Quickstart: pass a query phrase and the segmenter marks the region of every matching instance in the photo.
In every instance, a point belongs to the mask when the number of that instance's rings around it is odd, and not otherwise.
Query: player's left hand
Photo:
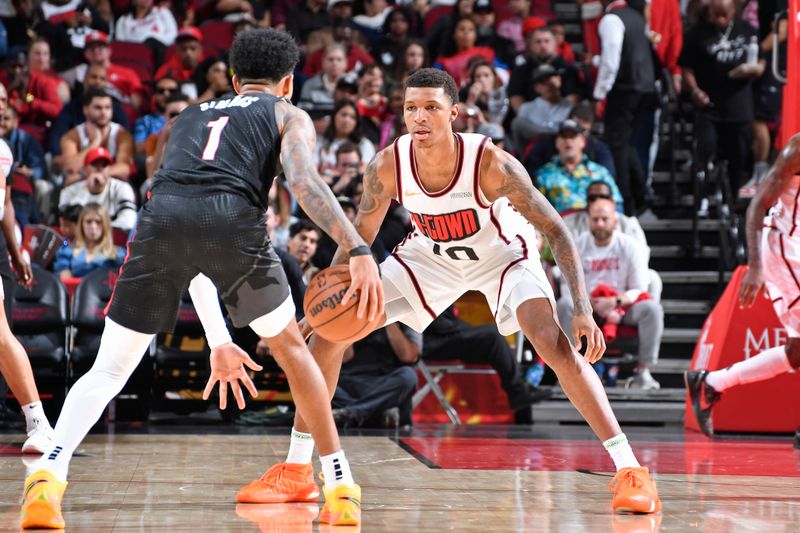
[[[572,327],[572,333],[575,346],[580,348],[581,344],[581,337],[585,336],[587,340],[587,347],[584,356],[584,360],[591,365],[601,359],[605,351],[606,347],[605,340],[602,332],[595,322],[591,314],[576,314],[573,320]]]
[[[378,266],[372,255],[362,255],[349,258],[349,265],[351,284],[343,299],[346,303],[354,294],[359,294],[359,303],[357,311],[357,318],[362,319],[366,316],[371,323],[383,311],[384,297]]]
[[[764,280],[763,273],[760,267],[754,268],[749,266],[741,281],[739,289],[739,303],[740,307],[747,308],[751,307],[754,303],[759,293],[764,287]]]
[[[229,383],[240,410],[245,408],[245,400],[239,382],[240,380],[250,393],[252,397],[256,397],[258,393],[257,389],[244,368],[246,366],[252,370],[259,371],[263,368],[252,360],[248,354],[232,342],[228,342],[211,350],[210,359],[211,374],[203,394],[203,399],[208,400],[215,384],[219,380],[219,406],[223,411],[227,405],[227,388]]]
[[[12,266],[17,278],[18,283],[29,290],[33,283],[33,274],[31,266],[23,257],[12,257]]]

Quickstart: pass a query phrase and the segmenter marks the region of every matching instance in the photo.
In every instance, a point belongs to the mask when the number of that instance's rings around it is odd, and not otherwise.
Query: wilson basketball
[[[348,265],[343,264],[330,267],[319,271],[311,280],[306,290],[304,301],[305,316],[310,326],[323,338],[333,342],[352,343],[366,336],[372,332],[380,318],[380,314],[371,324],[366,316],[362,319],[357,318],[357,313],[359,298],[354,296],[347,302],[342,301],[350,285],[351,281]]]

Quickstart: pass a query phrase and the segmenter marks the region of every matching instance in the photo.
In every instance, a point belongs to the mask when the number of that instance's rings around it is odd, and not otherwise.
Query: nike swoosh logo
[[[411,196],[423,194],[421,193],[422,192],[410,190],[412,191],[407,190],[403,192],[405,196]]]
[[[28,497],[27,496],[32,489],[37,485],[41,483],[47,483],[47,480],[40,479],[33,482],[26,488],[24,497]]]
[[[338,499],[341,501],[350,501],[354,503],[355,503],[360,509],[361,505],[360,501],[356,498],[352,496],[340,496]]]

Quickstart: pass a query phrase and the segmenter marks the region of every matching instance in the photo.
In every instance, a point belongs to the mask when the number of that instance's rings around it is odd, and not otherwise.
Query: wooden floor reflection
[[[350,436],[342,438],[355,474],[363,489],[364,532],[431,531],[487,532],[523,531],[643,533],[657,531],[752,532],[787,532],[800,530],[800,451],[794,450],[789,440],[753,440],[713,441],[693,435],[684,439],[682,432],[638,438],[634,449],[654,470],[665,510],[658,516],[615,516],[610,513],[609,473],[611,465],[599,444],[581,430],[579,439],[566,438],[557,427],[550,436],[496,434],[489,428],[458,435],[436,432],[398,438],[390,436]],[[237,505],[233,496],[240,486],[261,474],[266,467],[286,456],[288,440],[284,435],[119,434],[90,436],[80,448],[86,454],[73,460],[63,510],[70,531],[248,531],[304,533],[314,531],[354,532],[358,528],[331,528],[317,524],[317,504]],[[18,452],[19,435],[0,434],[0,531],[16,531],[24,468]]]

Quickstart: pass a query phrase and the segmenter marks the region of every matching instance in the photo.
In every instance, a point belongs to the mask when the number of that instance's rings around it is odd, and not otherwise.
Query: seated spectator
[[[394,6],[387,0],[364,0],[363,4],[364,8],[364,13],[353,17],[353,26],[367,38],[370,48],[374,48],[381,40],[383,36],[382,30],[386,19]]]
[[[160,165],[161,160],[167,141],[167,128],[166,126],[157,133],[150,135],[145,142],[146,164],[146,178],[145,182],[141,187],[141,197],[144,198],[152,183],[153,178]],[[185,109],[190,106],[188,97],[184,94],[176,92],[167,97],[165,111],[165,119],[169,121],[175,118]]]
[[[95,203],[88,203],[80,211],[74,243],[64,245],[57,251],[53,270],[63,279],[75,277],[82,277],[99,268],[118,268],[122,265],[125,255],[125,249],[113,244],[111,227],[108,213],[104,207]]]
[[[346,55],[346,72],[357,72],[365,65],[374,63],[373,57],[361,45],[354,41],[354,31],[352,27],[350,18],[344,19],[335,19],[333,23],[333,39],[335,43],[341,44],[344,48]],[[322,72],[323,60],[325,53],[327,47],[320,47],[309,54],[304,63],[302,71],[306,76],[310,78],[319,74]]]
[[[99,10],[94,5],[99,6],[99,2],[87,2],[83,0],[44,0],[40,5],[38,18],[39,22],[35,27],[36,33],[47,40],[51,45],[54,57],[54,68],[60,72],[68,69],[79,63],[88,36],[95,30],[106,33],[110,30],[109,22],[103,18]]]
[[[453,6],[452,12],[446,13],[435,22],[430,30],[425,32],[424,41],[425,39],[424,48],[429,57],[436,58],[449,52],[445,50],[448,41],[451,37],[454,27],[457,21],[463,18],[472,16],[475,0],[456,0]],[[404,81],[400,79],[396,81]]]
[[[575,56],[570,44],[566,40],[566,30],[563,24],[557,23],[552,23],[548,26],[555,36],[557,54],[566,61],[571,63],[575,61]]]
[[[532,82],[534,72],[543,64],[547,64],[553,67],[561,76],[560,94],[576,103],[587,93],[588,89],[577,68],[557,54],[557,45],[555,35],[551,29],[546,27],[532,25],[525,28],[525,36],[526,48],[523,56],[524,62],[516,66],[512,71],[508,86],[509,102],[512,109],[517,112],[523,103],[533,101],[538,95]]]
[[[395,66],[395,62],[400,58],[403,48],[407,41],[411,36],[411,31],[414,24],[414,15],[410,10],[402,6],[395,6],[385,20],[383,27],[383,38],[380,42],[374,49],[375,55],[375,59],[386,71],[390,71]]]
[[[22,127],[31,133],[40,143],[44,141],[45,134],[50,121],[54,120],[62,109],[63,105],[58,93],[58,81],[49,76],[39,72],[30,72],[25,51],[18,54],[8,59],[6,63],[6,86],[8,97],[8,104],[16,110]]]
[[[9,177],[12,184],[11,195],[17,220],[22,227],[32,223],[37,223],[41,221],[40,210],[37,206],[37,182],[46,177],[46,164],[43,149],[35,138],[26,132],[18,128],[19,123],[17,114],[14,108],[6,107],[0,114],[0,136],[6,141],[15,160]]]
[[[612,189],[614,200],[620,205],[622,197],[613,178],[606,168],[588,159],[583,150],[586,143],[583,129],[575,121],[565,120],[559,129],[556,139],[556,146],[558,153],[551,161],[535,172],[534,179],[535,185],[557,210],[562,215],[577,210],[586,209],[586,192],[590,184],[596,181],[603,181]]]
[[[460,92],[460,100],[464,103],[460,108],[465,110],[468,117],[480,115],[481,119],[477,123],[488,122],[502,124],[508,110],[508,102],[506,91],[493,66],[482,57],[477,57],[470,61],[468,84]],[[458,113],[460,118],[463,113]]]
[[[410,39],[402,49],[397,61],[392,71],[391,77],[394,82],[402,84],[411,73],[422,68],[430,67],[429,56],[427,50],[422,42],[417,39]]]
[[[87,91],[93,89],[105,90],[109,86],[105,67],[98,65],[91,65],[87,69],[83,84],[83,90],[80,95],[76,95],[69,103],[65,104],[49,131],[48,146],[48,151],[52,156],[52,170],[51,179],[57,183],[58,175],[67,169],[62,168],[64,163],[61,152],[61,139],[71,129],[87,121],[83,111],[84,105],[83,94]],[[112,98],[112,122],[117,123],[127,130],[130,128],[127,114],[118,100]],[[77,167],[79,171],[83,162],[79,161]],[[67,165],[69,169],[74,169],[75,165]]]
[[[334,94],[335,87],[346,71],[346,51],[343,45],[339,43],[332,43],[325,48],[322,61],[322,72],[306,81],[303,85],[297,106],[310,113],[334,110]]]
[[[135,150],[137,154],[142,154],[146,153],[146,142],[149,136],[158,134],[164,128],[167,119],[165,113],[167,99],[178,92],[179,87],[177,82],[171,78],[167,77],[156,81],[153,97],[153,112],[137,119],[135,124],[134,133]]]
[[[297,6],[291,9],[286,21],[286,31],[292,35],[304,51],[310,35],[317,30],[331,26],[331,21],[330,14],[326,8],[327,0],[305,0],[298,2]]]
[[[345,351],[342,368],[332,402],[334,419],[338,427],[352,427],[375,426],[388,428],[411,424],[411,399],[417,387],[418,378],[412,365],[418,360],[423,346],[422,335],[402,324],[393,323],[372,333],[365,338],[355,343]]]
[[[515,58],[518,54],[515,42],[499,35],[496,30],[496,18],[494,9],[490,0],[477,0],[474,5],[472,17],[476,24],[478,37],[476,42],[480,46],[486,46],[492,48],[495,52],[498,60],[507,68],[511,68],[514,64]]]
[[[348,141],[356,144],[359,148],[362,161],[370,161],[375,154],[374,146],[363,134],[361,127],[361,118],[356,103],[350,100],[345,100],[337,102],[332,115],[333,118],[324,132],[318,139],[315,148],[315,160],[318,165],[320,174],[330,174],[332,169],[336,164],[336,152],[341,144]]]
[[[71,98],[70,86],[53,70],[51,62],[51,51],[50,46],[47,40],[41,37],[37,37],[31,41],[28,50],[28,63],[30,71],[40,73],[54,80],[57,84],[57,90],[59,97],[63,103],[69,102]]]
[[[649,280],[645,248],[635,239],[616,230],[618,218],[613,200],[599,199],[590,204],[588,213],[590,231],[577,237],[575,244],[582,262],[587,287],[595,315],[604,323],[602,327],[608,343],[615,332],[617,323],[637,327],[639,344],[638,362],[635,375],[629,383],[631,387],[645,389],[658,389],[661,385],[651,376],[650,369],[657,361],[664,326],[663,307],[646,293]],[[562,280],[561,298],[557,302],[558,317],[564,331],[571,331],[574,306],[566,282]]]
[[[502,126],[499,124],[491,122],[487,122],[477,127],[475,132],[482,135],[489,137],[496,146],[502,150],[504,150],[505,142],[505,132]]]
[[[104,67],[106,71],[108,86],[104,88],[113,96],[121,102],[128,104],[137,109],[141,109],[143,104],[143,95],[144,89],[139,75],[133,69],[112,63],[112,51],[109,37],[106,33],[99,31],[93,31],[86,36],[86,44],[83,51],[83,56],[86,63],[77,66],[64,74],[64,78],[73,88],[79,84],[84,82],[89,66],[96,65]]]
[[[289,239],[287,245],[288,252],[298,263],[303,272],[306,285],[317,271],[321,270],[312,264],[311,259],[314,255],[316,251],[321,232],[318,227],[311,222],[305,219],[300,219],[289,227]]]
[[[540,136],[556,133],[560,123],[567,119],[573,106],[573,101],[562,96],[560,92],[562,79],[560,74],[550,64],[543,64],[532,74],[532,81],[538,97],[533,101],[523,103],[518,109],[516,118],[512,121],[511,130],[515,150],[520,154],[526,154],[530,142]]]
[[[216,98],[232,91],[231,80],[227,63],[223,59],[216,57],[210,57],[205,59],[199,64],[192,77],[198,93],[198,97],[193,103],[197,103]]]
[[[33,28],[40,22],[40,15],[37,4],[34,0],[13,0],[9,3],[13,6],[12,12],[13,16],[6,15],[3,19],[7,32],[7,42],[9,50],[18,47],[26,48],[29,44],[36,33]]]
[[[82,206],[78,205],[68,205],[58,210],[58,231],[64,239],[63,245],[66,246],[70,245],[74,242],[77,232],[78,222]]]
[[[154,48],[155,58],[162,58],[165,49],[173,44],[177,35],[177,23],[172,13],[167,5],[154,5],[154,0],[133,0],[130,5],[130,10],[116,20],[114,40],[146,44]]]
[[[607,144],[592,132],[595,117],[593,105],[588,101],[582,101],[573,107],[568,118],[575,121],[583,128],[586,141],[584,152],[588,159],[597,163],[608,169],[613,178],[615,171],[613,156]],[[524,164],[530,175],[534,175],[537,169],[551,161],[557,152],[556,145],[556,134],[542,136],[535,143],[524,160]]]
[[[327,234],[322,232],[317,243],[316,251],[311,260],[312,264],[321,269],[329,267],[338,248],[338,244]],[[357,214],[357,206],[351,198],[340,194],[336,199],[350,222],[354,222]],[[373,254],[380,263],[387,255],[384,244],[378,234],[370,247]]]
[[[617,231],[629,236],[638,242],[645,250],[645,259],[649,264],[650,248],[647,242],[645,234],[637,218],[618,212]],[[589,218],[587,210],[570,212],[562,217],[571,234],[575,238],[589,231]],[[595,181],[590,184],[586,192],[586,201],[587,207],[597,200],[604,199],[613,201],[612,190],[605,181]],[[653,269],[649,269],[650,281],[647,290],[648,294],[656,301],[660,301],[663,285],[660,275]]]
[[[365,165],[362,161],[358,146],[353,143],[348,141],[341,144],[336,152],[336,167],[333,167],[329,185],[334,194],[352,197],[356,185],[363,180],[362,174],[365,169]]]
[[[111,177],[109,170],[113,164],[113,159],[108,150],[100,146],[89,149],[85,155],[82,179],[64,188],[61,192],[59,202],[59,211],[71,205],[85,205],[91,203],[96,203],[105,207],[111,219],[111,226],[128,233],[135,225],[137,214],[137,209],[134,192],[130,185],[124,181]]]
[[[203,36],[201,30],[193,26],[185,26],[180,29],[175,39],[175,54],[157,70],[154,79],[169,77],[177,81],[181,87],[181,91],[191,99],[196,99],[198,95],[197,88],[191,80],[193,72],[204,58],[202,44]]]
[[[495,324],[488,324],[480,326],[473,326],[458,318],[452,305],[436,318],[424,332],[422,356],[424,361],[450,360],[457,359],[469,364],[488,364],[496,371],[502,386],[508,397],[509,406],[513,411],[517,411],[549,397],[552,392],[548,389],[540,389],[532,387],[523,379],[518,363],[504,336],[499,333]]]
[[[362,125],[365,134],[375,143],[379,142],[379,126],[388,114],[388,98],[383,94],[384,80],[384,71],[378,64],[370,64],[363,67],[358,74],[358,93],[357,104],[359,113],[363,120]],[[368,133],[374,132],[374,139]]]
[[[99,89],[90,89],[85,93],[83,98],[84,106],[83,111],[86,121],[67,132],[60,141],[62,158],[77,161],[84,161],[88,152],[94,148],[101,147],[105,148],[116,162],[109,170],[110,174],[116,178],[127,180],[131,174],[134,150],[133,138],[129,132],[119,124],[112,122],[112,96]]]
[[[453,77],[458,87],[464,86],[469,79],[468,64],[473,57],[481,57],[494,64],[495,53],[491,48],[484,46],[477,46],[477,30],[475,22],[470,18],[466,17],[456,21],[451,38],[451,42],[447,47],[444,55],[437,58],[434,63],[436,67],[446,71]]]
[[[283,269],[286,275],[295,308],[295,316],[299,321],[304,315],[303,300],[306,288],[306,284],[302,270],[296,259],[288,253],[286,247],[279,244],[279,239],[277,231],[281,224],[281,218],[277,211],[273,202],[270,202],[266,215],[266,222],[267,232],[274,249],[281,261]]]
[[[510,14],[503,19],[497,26],[497,34],[514,42],[517,52],[521,53],[525,50],[524,28],[524,24],[531,14],[531,0],[510,0],[507,5],[507,9]]]
[[[398,137],[408,132],[405,124],[403,111],[404,101],[404,90],[402,84],[394,84],[389,91],[388,102],[388,113],[384,119],[380,126],[380,132],[379,149],[383,149],[394,141]]]

